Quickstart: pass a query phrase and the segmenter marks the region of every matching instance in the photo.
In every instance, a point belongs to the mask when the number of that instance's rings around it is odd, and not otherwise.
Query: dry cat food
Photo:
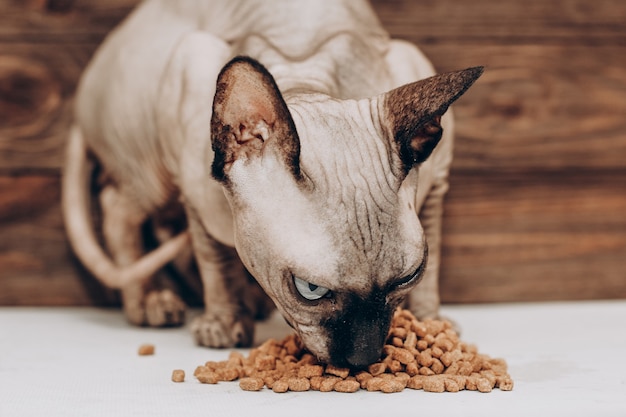
[[[150,344],[143,344],[138,348],[138,353],[140,356],[153,355],[155,351],[155,349],[154,345]]]
[[[171,380],[178,383],[180,382],[184,382],[185,378],[185,374],[184,370],[177,369],[172,372],[172,375]]]
[[[228,360],[217,362],[211,361],[195,369],[194,376],[202,383],[215,384],[221,381],[238,381],[242,390],[258,391],[266,387],[276,392],[316,390],[320,391],[355,392],[361,389],[369,391],[380,391],[386,393],[398,392],[408,388],[434,392],[469,390],[488,392],[495,388],[505,391],[513,390],[513,382],[507,371],[505,360],[491,358],[478,352],[475,346],[461,342],[449,322],[436,320],[419,321],[407,310],[397,309],[393,319],[391,329],[380,361],[370,365],[367,370],[353,371],[319,363],[313,355],[306,351],[297,335],[291,335],[280,341],[270,339],[257,348],[251,350],[247,357],[236,351],[231,353]]]

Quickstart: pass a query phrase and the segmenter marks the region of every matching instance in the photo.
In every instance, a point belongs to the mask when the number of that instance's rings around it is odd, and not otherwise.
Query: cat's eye
[[[299,278],[294,276],[294,281],[296,289],[301,296],[310,301],[318,300],[330,294],[330,289],[316,285],[305,281]]]
[[[418,268],[412,273],[394,282],[395,286],[398,288],[402,288],[410,285],[415,284],[422,278],[426,263],[427,262],[422,262]]]

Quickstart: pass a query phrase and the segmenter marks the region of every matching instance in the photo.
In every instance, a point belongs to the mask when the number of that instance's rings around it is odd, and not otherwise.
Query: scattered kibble
[[[137,353],[141,356],[153,355],[155,351],[155,346],[151,344],[142,344],[139,348]]]
[[[431,392],[457,392],[463,390],[489,392],[496,388],[505,391],[513,390],[513,381],[507,371],[506,361],[499,359],[493,359],[478,352],[475,346],[461,342],[449,322],[437,320],[418,321],[408,310],[398,309],[394,316],[389,336],[380,360],[370,365],[367,370],[355,371],[319,363],[311,353],[307,352],[297,335],[291,335],[280,341],[270,339],[257,348],[251,350],[247,357],[236,351],[232,352],[227,360],[218,362],[210,361],[196,368],[194,375],[201,383],[215,384],[221,381],[233,381],[238,379],[240,388],[247,391],[258,391],[266,387],[277,393],[313,390],[324,392],[355,392],[361,390],[389,393],[400,392],[406,388]]]
[[[184,370],[180,370],[178,369],[172,372],[172,378],[171,378],[173,382],[178,382],[176,383],[184,382],[185,378],[185,374]]]

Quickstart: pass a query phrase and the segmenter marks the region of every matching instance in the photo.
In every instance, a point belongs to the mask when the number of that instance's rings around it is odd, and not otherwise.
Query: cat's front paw
[[[124,304],[124,308],[126,316],[129,322],[139,326],[161,327],[178,326],[184,324],[186,306],[184,302],[176,293],[169,289],[161,289],[159,290],[152,290],[143,295],[143,299],[126,297]]]
[[[215,348],[248,347],[252,345],[254,334],[254,320],[250,317],[243,315],[235,316],[231,314],[219,314],[207,312],[193,320],[191,327],[192,334],[199,345]]]

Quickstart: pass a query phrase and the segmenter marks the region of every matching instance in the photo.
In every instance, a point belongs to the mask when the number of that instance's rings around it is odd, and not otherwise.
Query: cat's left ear
[[[260,63],[249,57],[236,57],[223,68],[218,77],[211,122],[212,147],[215,155],[212,167],[213,177],[227,185],[231,166],[238,160],[245,161],[258,160],[265,156],[276,158],[293,174],[296,179],[300,178],[300,167],[299,163],[300,143],[294,122],[273,77]]]
[[[443,130],[440,123],[442,115],[447,111],[448,107],[464,93],[483,73],[484,67],[475,67],[460,71],[436,75],[432,77],[399,87],[378,97],[377,100],[382,100],[382,124],[399,153],[406,174],[412,167],[425,161],[432,152],[442,136]]]

